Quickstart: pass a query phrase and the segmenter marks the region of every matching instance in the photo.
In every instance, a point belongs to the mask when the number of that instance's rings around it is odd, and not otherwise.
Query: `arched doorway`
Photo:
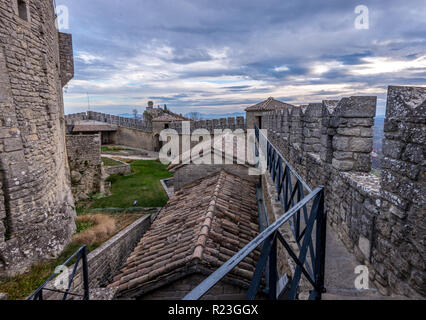
[[[160,137],[159,134],[155,134],[153,138],[153,151],[158,152],[160,151],[163,145],[163,143],[164,142],[160,141]]]

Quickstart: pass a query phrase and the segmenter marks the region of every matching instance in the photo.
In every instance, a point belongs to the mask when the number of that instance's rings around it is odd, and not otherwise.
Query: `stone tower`
[[[0,5],[0,275],[12,275],[26,271],[30,265],[43,259],[57,256],[69,242],[75,228],[74,219],[74,204],[70,189],[69,173],[65,145],[65,130],[62,88],[73,76],[72,40],[70,35],[59,33],[55,26],[55,14],[52,0],[1,0]]]

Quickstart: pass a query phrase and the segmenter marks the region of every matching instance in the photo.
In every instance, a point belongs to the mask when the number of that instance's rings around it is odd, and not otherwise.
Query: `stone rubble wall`
[[[26,1],[28,21],[20,19],[16,0],[1,0],[0,5],[0,189],[0,275],[13,275],[24,272],[33,264],[45,259],[57,256],[69,242],[74,231],[74,204],[69,181],[69,172],[65,146],[65,127],[63,109],[61,60],[67,49],[59,50],[59,35],[54,23],[55,15],[52,1],[33,0]]]
[[[104,170],[101,155],[101,139],[99,134],[93,135],[66,135],[66,144],[71,176],[71,186],[75,201],[87,198],[89,194],[104,192]]]
[[[320,104],[312,104],[285,110],[263,113],[262,122],[268,131],[268,137],[280,152],[312,188],[321,185],[325,186],[329,225],[333,228],[350,251],[354,253],[360,263],[369,267],[370,279],[381,293],[385,295],[394,294],[403,295],[414,298],[425,297],[425,252],[424,248],[425,228],[424,212],[425,194],[424,158],[425,150],[425,110],[426,88],[398,87],[390,86],[388,96],[385,128],[383,171],[380,178],[371,174],[371,159],[374,118],[376,111],[376,97],[355,97],[345,98],[339,101],[324,101]]]

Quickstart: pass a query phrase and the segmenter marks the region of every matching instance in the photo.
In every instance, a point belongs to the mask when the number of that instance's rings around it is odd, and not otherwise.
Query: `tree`
[[[202,119],[201,113],[197,112],[191,112],[189,113],[188,113],[187,117],[192,120],[195,121],[203,120]]]
[[[133,114],[135,119],[137,119],[138,114],[138,110],[137,109],[133,109]]]

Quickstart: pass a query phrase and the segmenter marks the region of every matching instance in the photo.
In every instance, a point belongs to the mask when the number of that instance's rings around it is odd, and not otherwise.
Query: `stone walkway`
[[[326,260],[325,275],[325,285],[327,292],[322,296],[323,300],[383,300],[406,299],[405,297],[397,296],[384,296],[379,293],[370,280],[369,285],[370,289],[366,290],[359,290],[355,288],[355,280],[358,275],[354,273],[356,266],[361,265],[356,259],[354,255],[348,251],[333,229],[329,226],[327,226]]]

